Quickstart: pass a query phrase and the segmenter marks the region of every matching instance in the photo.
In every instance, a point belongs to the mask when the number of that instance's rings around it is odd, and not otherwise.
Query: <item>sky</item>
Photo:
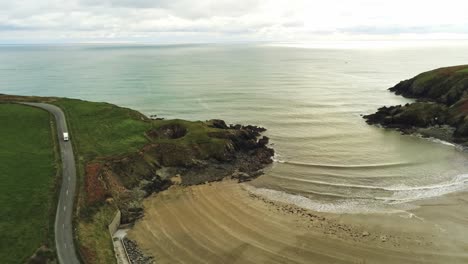
[[[0,44],[21,43],[188,43],[249,42],[253,41],[280,42],[295,42],[349,40],[413,40],[468,39],[468,0],[462,0],[286,0],[98,0],[0,0]]]

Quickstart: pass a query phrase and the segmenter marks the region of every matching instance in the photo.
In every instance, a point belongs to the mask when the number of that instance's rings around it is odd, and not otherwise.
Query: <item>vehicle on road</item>
[[[63,135],[63,140],[65,141],[69,141],[69,136],[67,132],[64,132]]]

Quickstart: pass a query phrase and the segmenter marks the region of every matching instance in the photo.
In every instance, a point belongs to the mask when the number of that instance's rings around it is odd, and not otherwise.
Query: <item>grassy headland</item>
[[[238,125],[229,127],[220,119],[208,122],[177,120],[152,120],[136,111],[106,103],[99,103],[63,98],[27,97],[0,95],[0,101],[14,101],[45,102],[57,105],[65,112],[75,153],[79,186],[76,208],[75,221],[77,240],[81,257],[85,263],[116,263],[109,233],[107,228],[118,208],[122,213],[122,223],[132,223],[142,215],[141,199],[152,193],[164,190],[174,183],[188,185],[219,180],[225,177],[232,177],[243,181],[258,176],[262,168],[271,161],[273,150],[266,147],[268,138],[257,139],[263,129],[251,126],[242,127]]]
[[[379,124],[385,127],[394,128],[398,129],[406,133],[418,133],[428,136],[436,137],[444,140],[451,141],[464,145],[468,145],[468,65],[457,66],[442,68],[422,73],[410,79],[401,82],[388,90],[408,98],[413,98],[418,101],[411,104],[386,107],[382,107],[374,114],[366,116],[367,122],[371,124]]]
[[[0,224],[0,258],[2,263],[25,263],[41,245],[54,248],[53,231],[53,224],[55,209],[53,199],[55,191],[56,173],[58,167],[54,155],[54,143],[53,130],[51,125],[52,119],[46,111],[37,108],[15,104],[0,104],[0,205],[2,209]]]

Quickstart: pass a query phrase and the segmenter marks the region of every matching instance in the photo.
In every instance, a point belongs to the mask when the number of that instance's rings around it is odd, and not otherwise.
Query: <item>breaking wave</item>
[[[409,163],[401,162],[393,163],[371,164],[346,165],[338,164],[326,164],[308,163],[302,162],[288,161],[284,161],[277,158],[276,157],[275,161],[279,163],[297,166],[308,167],[322,168],[349,169],[356,169],[377,168],[382,168],[397,167],[413,165],[415,163]]]
[[[468,184],[468,174],[463,174],[455,177],[452,180],[438,184],[422,186],[414,186],[398,185],[385,187],[362,185],[330,183],[319,181],[307,181],[312,183],[347,188],[357,188],[381,190],[391,192],[388,196],[374,197],[366,197],[362,196],[354,197],[346,195],[329,192],[306,191],[306,193],[334,198],[334,200],[311,199],[301,195],[293,194],[282,191],[264,188],[257,188],[247,184],[244,186],[248,191],[254,194],[259,195],[271,200],[286,203],[290,203],[303,208],[322,212],[343,213],[384,213],[399,212],[415,207],[408,202],[436,197],[460,191],[467,190]]]

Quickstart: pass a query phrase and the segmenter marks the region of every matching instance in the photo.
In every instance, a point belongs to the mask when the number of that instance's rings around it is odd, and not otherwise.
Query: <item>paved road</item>
[[[23,103],[25,104],[38,107],[46,110],[53,114],[55,118],[59,140],[59,144],[61,153],[62,167],[62,184],[59,197],[54,230],[55,228],[55,241],[58,258],[60,263],[65,264],[80,264],[75,250],[73,237],[72,216],[76,185],[76,172],[75,161],[71,141],[67,142],[63,140],[63,132],[68,132],[65,116],[62,110],[56,106],[42,103]],[[70,140],[72,140],[73,135],[70,135]]]

